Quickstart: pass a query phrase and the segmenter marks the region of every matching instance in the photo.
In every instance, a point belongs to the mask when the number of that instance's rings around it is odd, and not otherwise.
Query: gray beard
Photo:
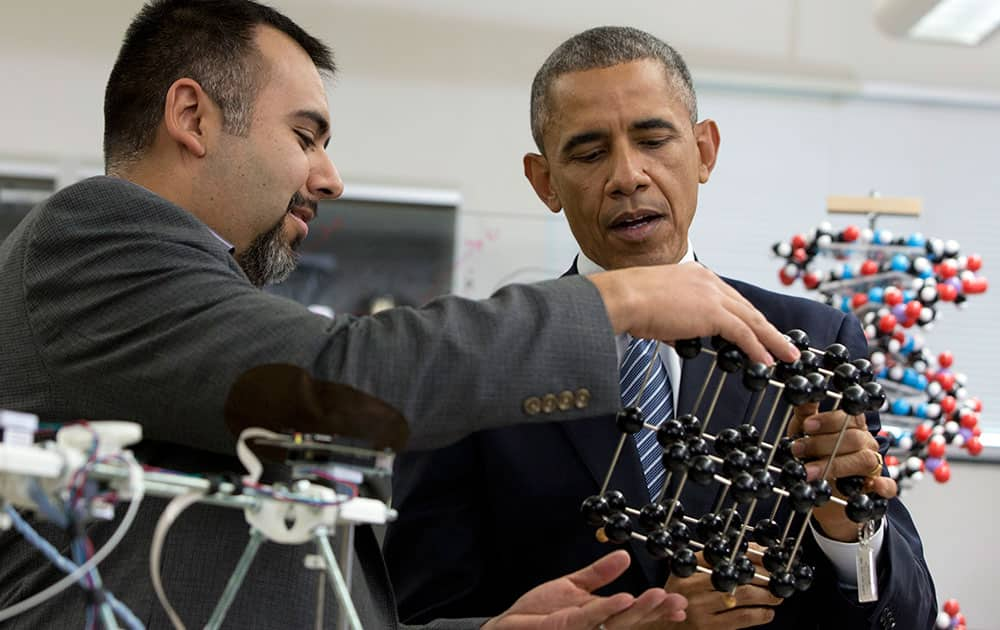
[[[251,283],[257,287],[262,287],[267,284],[279,283],[287,278],[297,265],[299,256],[295,250],[298,245],[298,241],[290,245],[283,240],[283,218],[275,226],[266,232],[258,235],[244,253],[236,257],[237,262],[244,271]]]

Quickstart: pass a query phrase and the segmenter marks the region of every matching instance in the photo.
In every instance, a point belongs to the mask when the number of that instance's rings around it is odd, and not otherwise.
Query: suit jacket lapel
[[[608,472],[617,446],[623,434],[618,430],[614,416],[603,416],[572,422],[559,422],[559,426],[594,481],[594,494],[598,493]],[[607,489],[622,491],[629,506],[639,508],[649,502],[648,488],[642,471],[634,439],[624,439],[619,459],[611,475]],[[656,583],[665,579],[659,563],[643,548],[641,543],[633,539],[629,541],[634,563],[639,565],[649,583]],[[577,259],[573,263],[564,276],[578,274]]]

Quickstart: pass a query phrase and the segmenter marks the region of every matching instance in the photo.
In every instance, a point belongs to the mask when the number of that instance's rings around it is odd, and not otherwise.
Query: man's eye
[[[657,148],[662,146],[667,143],[667,138],[659,138],[657,139],[649,139],[641,141],[640,140],[640,144],[645,147],[652,148]]]
[[[590,152],[578,155],[573,158],[575,161],[586,162],[593,162],[597,160],[602,155],[602,151],[598,150],[595,150]]]
[[[295,130],[295,133],[298,137],[304,147],[309,147],[314,144],[313,139],[303,132]]]

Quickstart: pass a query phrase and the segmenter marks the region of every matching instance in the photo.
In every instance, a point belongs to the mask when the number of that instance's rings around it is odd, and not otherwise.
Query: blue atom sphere
[[[897,399],[891,404],[891,409],[893,414],[903,416],[910,415],[911,407],[910,403],[903,399]]]

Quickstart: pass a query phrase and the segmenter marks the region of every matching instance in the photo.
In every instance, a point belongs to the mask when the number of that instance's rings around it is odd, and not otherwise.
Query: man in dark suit
[[[323,318],[294,303],[259,291],[259,285],[281,279],[295,263],[295,247],[306,235],[319,200],[339,197],[343,185],[325,150],[331,127],[322,74],[334,71],[329,49],[275,10],[245,0],[160,0],[145,6],[130,26],[109,80],[105,100],[105,156],[108,175],[67,187],[31,212],[0,247],[0,406],[37,413],[45,420],[120,418],[141,422],[145,438],[135,451],[142,463],[194,473],[241,470],[222,414],[231,386],[243,373],[262,364],[289,363],[322,380],[346,384],[388,402],[409,420],[411,447],[436,448],[479,429],[530,421],[577,419],[618,408],[614,334],[624,332],[664,339],[723,333],[759,359],[791,359],[798,353],[738,294],[704,269],[665,267],[607,273],[507,289],[481,302],[446,297],[420,309],[393,309],[369,318]],[[492,619],[438,621],[437,627],[531,628],[548,622],[580,627],[632,625],[644,619],[677,617],[685,601],[656,587],[639,596],[595,597],[589,592],[624,571],[628,557],[618,554],[529,592],[507,612]],[[165,543],[162,571],[165,590],[185,621],[199,625],[208,618],[248,539],[246,520],[235,511],[198,504],[178,519]],[[303,569],[306,546],[263,545],[227,617],[228,627],[313,627],[317,573]],[[128,534],[101,567],[104,583],[150,627],[169,624],[153,594],[147,561],[152,533],[165,501],[149,497]],[[366,628],[396,627],[395,605],[373,533],[363,526],[356,537],[353,595]],[[10,606],[51,584],[59,573],[16,533],[0,531],[0,622]],[[87,599],[75,587],[13,619],[14,627],[81,626]],[[666,316],[658,315],[676,296],[695,291],[704,298]],[[88,523],[87,533],[100,547],[118,524]],[[43,533],[65,546],[65,533],[39,522]]]
[[[696,209],[698,186],[709,181],[721,138],[713,120],[698,121],[690,75],[678,53],[661,41],[637,29],[604,27],[577,34],[555,50],[534,78],[531,99],[532,131],[540,153],[525,156],[525,173],[542,202],[553,212],[564,211],[581,253],[568,275],[646,265],[695,264],[687,233]],[[582,499],[599,492],[621,432],[608,417],[567,423],[504,428],[481,433],[434,453],[409,453],[398,461],[394,498],[402,516],[388,531],[385,550],[404,621],[501,611],[516,593],[605,551],[579,513]],[[870,541],[877,553],[880,599],[874,604],[858,604],[854,568],[859,530],[834,503],[814,511],[804,553],[818,568],[813,588],[783,601],[753,583],[735,589],[735,608],[713,589],[706,574],[668,579],[666,568],[633,540],[634,566],[611,587],[634,591],[660,584],[689,598],[687,621],[652,625],[665,628],[739,628],[762,625],[775,628],[925,628],[933,624],[935,604],[933,587],[912,520],[898,499],[891,499],[888,514]],[[866,356],[866,342],[856,319],[815,302],[776,294],[736,281],[728,281],[780,329],[805,328],[815,347],[841,342],[856,356]],[[868,476],[867,489],[894,498],[896,484],[880,473],[877,415],[854,417],[831,465],[829,477]],[[704,355],[681,366],[673,349],[660,346],[658,361],[662,394],[649,405],[704,417],[708,403],[693,409],[711,364]],[[832,454],[836,434],[846,417],[842,411],[817,413],[815,406],[796,409],[789,432],[809,434],[797,441],[792,452],[807,459],[809,479],[816,479]],[[660,494],[666,475],[656,459],[639,453],[644,431],[627,441],[608,488],[621,490],[636,508]],[[721,392],[707,428],[709,434],[749,420],[754,406],[748,391],[731,379]],[[679,499],[690,515],[712,511],[717,491],[689,484]],[[618,337],[619,357],[632,355],[632,336]],[[773,444],[778,426],[767,437]],[[770,513],[766,504],[756,514]]]

